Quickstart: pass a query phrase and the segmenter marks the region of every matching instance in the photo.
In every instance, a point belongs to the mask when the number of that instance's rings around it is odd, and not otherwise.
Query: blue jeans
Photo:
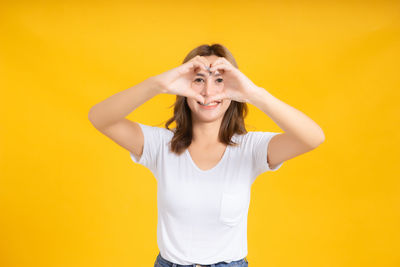
[[[196,264],[186,265],[182,265],[173,263],[163,258],[162,257],[160,253],[159,253],[154,264],[154,267],[248,267],[248,262],[246,257],[242,259],[228,263],[224,262],[220,262],[208,265],[200,265]]]

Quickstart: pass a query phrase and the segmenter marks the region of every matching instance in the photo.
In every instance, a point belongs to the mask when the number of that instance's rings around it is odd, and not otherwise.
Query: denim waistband
[[[174,263],[167,260],[161,256],[161,253],[159,253],[157,257],[157,261],[162,262],[162,266],[177,267],[215,267],[215,265],[220,264],[222,263],[227,265],[232,264],[232,266],[236,266],[237,263],[246,262],[247,264],[247,260],[246,257],[239,260],[230,262],[231,263],[224,262],[224,261],[212,264],[204,265],[200,264],[196,264],[184,265]]]

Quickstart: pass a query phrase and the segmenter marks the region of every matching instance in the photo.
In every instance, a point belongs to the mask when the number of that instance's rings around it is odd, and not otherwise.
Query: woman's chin
[[[195,120],[199,122],[212,122],[220,119],[222,117],[218,115],[211,115],[211,117],[209,113],[207,117],[207,114],[197,114]]]

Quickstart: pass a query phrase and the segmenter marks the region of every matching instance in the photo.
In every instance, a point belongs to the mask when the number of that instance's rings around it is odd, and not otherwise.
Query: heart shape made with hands
[[[222,96],[223,95],[216,96],[218,95],[213,95],[209,96],[203,96],[204,100],[204,104],[206,104],[210,103],[214,101],[221,101],[224,99],[220,98],[222,99],[218,98]],[[209,78],[210,76],[214,76],[219,75],[223,73],[223,70],[222,73],[217,70],[213,73],[214,72],[210,71],[210,67],[206,66],[206,68],[208,72],[208,77],[206,76],[205,78]]]
[[[205,66],[208,71],[210,76],[213,72],[214,75],[221,74],[221,78],[223,78],[224,84],[222,92],[217,93],[213,95],[207,96],[205,99],[205,104],[220,100],[227,99],[233,100],[239,102],[249,102],[249,97],[255,93],[259,88],[237,68],[230,63],[225,57],[220,57],[209,66]]]

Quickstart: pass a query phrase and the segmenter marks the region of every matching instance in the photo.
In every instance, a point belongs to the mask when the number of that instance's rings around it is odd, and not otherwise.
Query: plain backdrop
[[[156,240],[157,207],[156,202],[156,180],[148,169],[132,162],[128,152],[97,131],[88,120],[88,111],[95,104],[150,77],[178,66],[189,51],[201,44],[222,43],[233,53],[241,71],[255,83],[286,103],[303,112],[322,127],[326,141],[315,150],[288,161],[278,171],[261,174],[253,185],[248,223],[248,259],[251,267],[400,267],[400,239],[399,122],[400,1],[125,1],[109,1],[1,1],[0,9],[0,267],[112,267],[153,266],[158,250]],[[144,124],[162,127],[172,113],[173,95],[158,95],[135,110],[127,118]],[[249,131],[283,131],[265,114],[249,103],[249,114],[245,121]]]

